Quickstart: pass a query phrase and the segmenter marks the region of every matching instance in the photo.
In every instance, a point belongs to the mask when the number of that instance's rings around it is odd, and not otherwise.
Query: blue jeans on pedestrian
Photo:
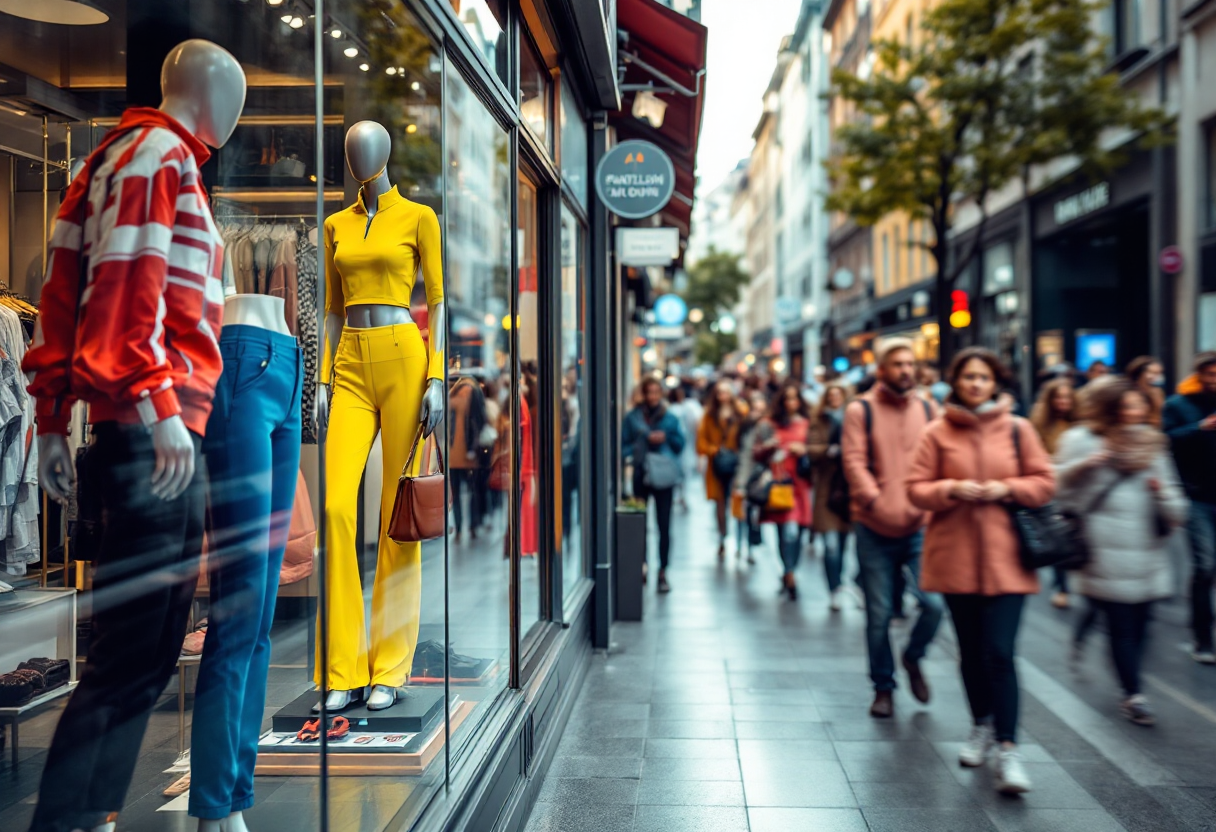
[[[800,560],[802,547],[802,534],[803,528],[796,521],[777,524],[779,551],[785,573],[793,574]]]
[[[920,610],[904,655],[909,661],[920,661],[936,633],[943,614],[944,604],[940,594],[923,592],[919,587],[919,567],[924,534],[922,530],[903,537],[886,537],[859,524],[855,526],[857,552],[860,565],[862,588],[866,599],[867,637],[871,679],[876,691],[890,691],[896,688],[894,659],[889,632],[896,601],[894,597],[898,574],[902,573],[919,603]]]
[[[288,536],[300,461],[303,364],[296,338],[245,324],[223,328],[220,344],[224,365],[204,443],[210,479],[210,547],[207,561],[210,585],[209,623],[198,675],[192,723],[190,816],[218,820],[254,805],[254,769],[262,726],[270,658],[270,637],[281,567]]]
[[[845,550],[849,532],[845,531],[826,531],[819,534],[824,542],[824,564],[827,583],[830,592],[834,592],[842,586]]]
[[[1213,582],[1216,575],[1216,504],[1194,501],[1191,505],[1187,527],[1192,556],[1192,584],[1191,588],[1192,622],[1195,646],[1199,650],[1213,650],[1213,607],[1212,596]]]

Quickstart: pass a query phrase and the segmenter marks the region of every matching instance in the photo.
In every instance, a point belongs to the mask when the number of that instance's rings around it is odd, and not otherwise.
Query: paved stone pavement
[[[921,832],[1159,832],[1216,830],[1216,669],[1195,667],[1177,646],[1184,634],[1177,622],[1158,621],[1151,673],[1172,695],[1155,697],[1162,723],[1155,729],[1136,728],[1119,718],[1102,633],[1093,633],[1083,675],[1069,675],[1064,659],[1070,613],[1060,614],[1038,597],[1029,608],[1021,637],[1022,749],[1035,790],[1020,799],[996,794],[990,769],[962,769],[956,762],[957,748],[969,730],[969,718],[954,659],[954,633],[947,617],[925,664],[934,699],[923,707],[901,689],[895,719],[877,722],[866,714],[870,698],[863,637],[864,615],[858,604],[831,614],[819,558],[804,559],[799,572],[800,600],[795,604],[778,597],[779,565],[771,542],[752,567],[730,555],[723,566],[716,562],[712,516],[703,501],[696,499],[689,514],[675,513],[671,595],[660,598],[648,587],[645,622],[614,624],[612,650],[596,656],[527,828],[529,832]],[[906,640],[907,626],[896,629],[897,643]]]

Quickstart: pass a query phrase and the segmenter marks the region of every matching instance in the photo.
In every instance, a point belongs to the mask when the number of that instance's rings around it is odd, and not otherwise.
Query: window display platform
[[[374,721],[358,730],[354,717],[350,717],[352,729],[345,737],[327,742],[327,774],[341,776],[386,775],[420,775],[440,752],[447,736],[442,719],[436,718],[428,731],[413,734],[389,733],[377,729]],[[263,736],[259,744],[258,762],[255,772],[258,776],[271,775],[295,776],[319,774],[321,765],[320,742],[303,743],[297,740],[295,731],[283,732],[272,731]],[[453,697],[450,713],[451,731],[455,732],[474,709],[476,704]]]
[[[351,733],[412,734],[428,732],[443,715],[443,690],[433,689],[409,689],[399,692],[397,702],[387,709],[372,711],[362,703],[327,714],[331,718],[341,716],[349,720]],[[319,712],[313,710],[320,695],[320,691],[308,691],[278,711],[272,719],[272,733],[295,735],[307,722],[320,717]]]

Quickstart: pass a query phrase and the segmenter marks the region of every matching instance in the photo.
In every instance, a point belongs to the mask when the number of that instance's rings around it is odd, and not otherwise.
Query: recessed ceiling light
[[[39,0],[31,3],[27,0],[0,0],[0,11],[21,18],[46,23],[77,26],[82,25],[97,25],[107,22],[110,18],[109,14],[99,8],[90,0]]]
[[[285,0],[266,0],[267,4],[273,7],[281,5]]]
[[[415,91],[420,90],[421,86],[420,82],[414,81],[411,85],[411,89]]]
[[[367,62],[359,64],[359,70],[366,72],[370,70],[370,66]]]
[[[385,71],[387,75],[391,76],[395,76],[397,73],[397,69],[394,67],[388,67]]]
[[[332,38],[336,39],[340,39],[343,33],[339,28],[335,27],[335,28],[331,30],[330,34]]]
[[[355,58],[359,54],[359,50],[355,46],[350,46],[345,48],[343,52],[344,55],[349,58]]]
[[[305,23],[304,19],[298,16],[294,16],[290,21],[288,25],[294,29],[299,29],[303,27]]]
[[[287,13],[289,14],[282,15],[280,19],[284,23],[290,24],[293,18],[293,14]]]

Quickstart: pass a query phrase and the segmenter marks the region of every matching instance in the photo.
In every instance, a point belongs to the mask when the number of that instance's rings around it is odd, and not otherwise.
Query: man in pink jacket
[[[918,574],[927,513],[910,505],[905,483],[922,431],[935,416],[935,407],[917,395],[915,382],[916,360],[911,341],[904,339],[886,339],[878,348],[878,381],[872,389],[849,405],[844,418],[842,453],[844,471],[849,484],[862,587],[866,598],[867,640],[871,677],[876,693],[869,713],[876,718],[891,718],[894,709],[895,665],[889,631],[896,600],[897,577],[902,571],[919,601],[920,611],[902,660],[914,697],[924,704],[930,700],[930,690],[919,664],[936,632],[944,612],[940,595],[920,592]]]

